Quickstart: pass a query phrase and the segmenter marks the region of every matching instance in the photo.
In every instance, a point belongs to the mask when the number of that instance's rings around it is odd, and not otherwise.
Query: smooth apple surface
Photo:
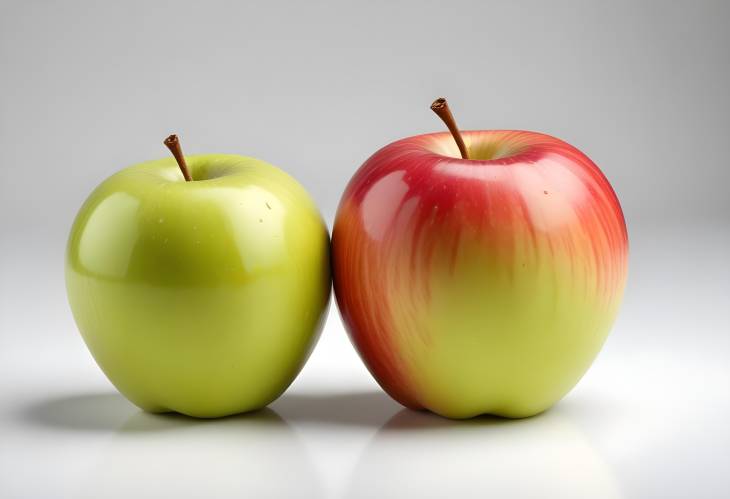
[[[151,412],[175,411],[197,417],[215,417],[262,408],[281,394],[296,376],[317,340],[324,319],[330,291],[329,240],[327,229],[316,207],[302,186],[287,174],[263,161],[234,155],[188,156],[188,165],[194,181],[185,182],[173,158],[140,164],[121,171],[104,181],[87,199],[73,225],[67,246],[66,279],[69,300],[77,325],[95,360],[117,388],[136,405]]]
[[[627,273],[627,232],[619,202],[607,179],[587,156],[563,141],[544,134],[521,131],[475,131],[462,133],[472,159],[462,159],[450,133],[429,134],[396,141],[375,153],[356,173],[343,195],[333,229],[332,250],[334,286],[338,304],[351,339],[373,376],[392,397],[412,409],[425,408],[447,417],[464,418],[486,413],[510,417],[525,417],[544,411],[567,393],[585,373],[605,341],[621,301]]]

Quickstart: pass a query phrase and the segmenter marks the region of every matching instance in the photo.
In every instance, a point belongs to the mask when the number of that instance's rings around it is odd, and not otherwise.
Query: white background
[[[727,145],[730,134],[730,10],[727,2],[368,2],[363,4],[204,2],[0,2],[0,370],[0,497],[210,497],[228,495],[258,497],[727,497],[730,493],[730,205]],[[594,159],[614,185],[625,210],[631,239],[629,280],[623,308],[605,347],[583,380],[563,401],[539,417],[514,422],[487,418],[460,423],[404,410],[377,388],[350,345],[334,306],[318,347],[292,387],[266,412],[212,421],[144,414],[118,395],[94,363],[77,332],[65,299],[62,256],[68,229],[81,202],[102,179],[124,166],[167,154],[160,142],[169,132],[180,132],[187,153],[232,152],[261,157],[289,171],[308,188],[331,224],[339,196],[353,171],[376,149],[399,137],[442,129],[427,106],[438,95],[447,95],[462,128],[518,128],[545,131],[571,142]]]

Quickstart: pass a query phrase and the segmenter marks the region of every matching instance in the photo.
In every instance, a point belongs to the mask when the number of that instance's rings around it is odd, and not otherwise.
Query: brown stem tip
[[[193,180],[189,172],[177,135],[173,134],[165,139],[163,143],[171,152],[177,162],[180,169],[186,181],[191,181]]]
[[[439,116],[446,125],[453,137],[458,147],[463,159],[468,159],[468,152],[465,144],[447,102],[445,98],[437,98],[431,105],[431,110]]]

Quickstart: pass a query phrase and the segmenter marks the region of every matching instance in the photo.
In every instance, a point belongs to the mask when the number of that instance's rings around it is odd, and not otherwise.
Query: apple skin
[[[426,409],[450,418],[467,418],[487,413],[516,419],[541,413],[565,395],[585,373],[606,339],[622,297],[627,271],[628,240],[623,214],[613,189],[595,164],[579,150],[556,138],[535,132],[499,130],[462,132],[471,160],[462,160],[452,136],[445,132],[406,138],[384,147],[367,160],[351,180],[341,199],[332,234],[333,277],[336,299],[351,340],[373,376],[393,398],[411,409]]]
[[[262,161],[241,156],[217,154],[186,157],[194,182],[185,182],[173,158],[144,163],[124,169],[106,180],[91,194],[76,217],[68,241],[66,259],[66,285],[71,308],[81,334],[97,363],[120,392],[140,408],[152,412],[174,411],[196,417],[218,417],[262,408],[278,397],[294,379],[308,357],[321,331],[330,294],[329,234],[319,212],[304,188],[286,173]]]

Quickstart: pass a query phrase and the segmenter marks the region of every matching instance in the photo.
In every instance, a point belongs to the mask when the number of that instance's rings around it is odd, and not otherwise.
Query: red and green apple
[[[332,256],[335,293],[344,323],[358,352],[377,381],[395,399],[409,408],[426,409],[451,418],[466,418],[486,413],[510,417],[527,417],[544,411],[565,395],[586,372],[606,339],[620,304],[627,274],[627,232],[619,200],[605,176],[585,154],[560,139],[541,133],[511,130],[458,131],[444,100],[437,100],[432,107],[453,131],[411,137],[389,144],[372,155],[354,175],[341,199],[333,229]]]

